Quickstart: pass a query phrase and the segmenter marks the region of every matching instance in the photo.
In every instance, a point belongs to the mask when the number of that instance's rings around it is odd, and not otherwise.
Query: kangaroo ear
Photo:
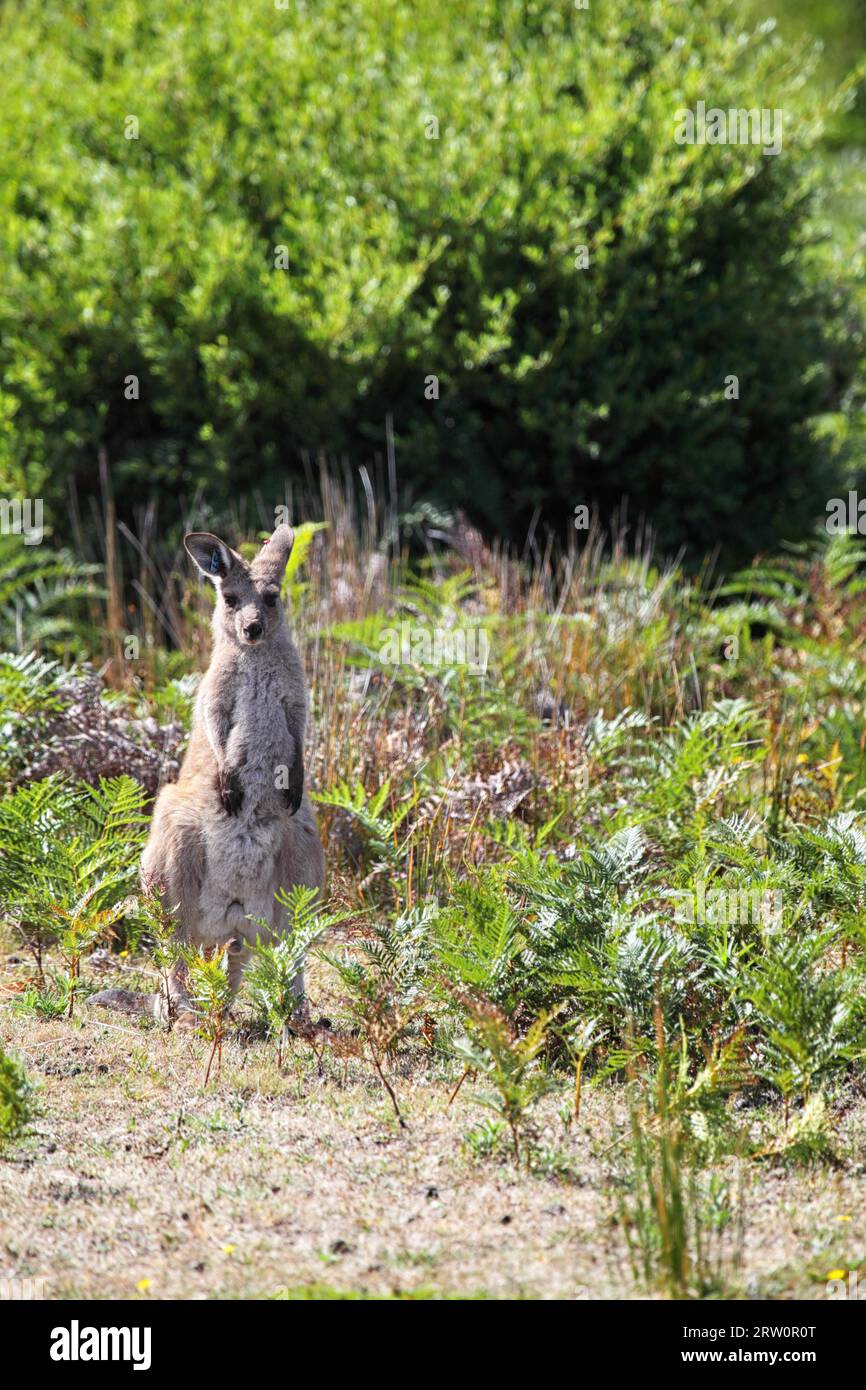
[[[291,527],[286,524],[280,524],[251,563],[250,567],[254,578],[277,584],[281,583],[294,543],[294,533]]]
[[[234,563],[235,555],[226,544],[212,533],[188,533],[184,538],[185,549],[201,572],[215,583],[225,578]]]

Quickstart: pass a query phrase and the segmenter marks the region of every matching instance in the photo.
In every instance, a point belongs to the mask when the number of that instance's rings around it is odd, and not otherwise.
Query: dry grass
[[[0,1167],[3,1238],[0,1277],[45,1277],[48,1298],[262,1298],[280,1294],[390,1296],[594,1299],[637,1297],[614,1221],[618,1137],[626,1126],[619,1092],[586,1088],[579,1124],[565,1128],[559,1114],[568,1098],[569,1081],[540,1107],[539,1162],[531,1173],[503,1157],[474,1158],[463,1141],[480,1119],[469,1082],[449,1109],[447,1101],[456,1073],[432,1056],[400,1057],[392,1074],[409,1127],[401,1131],[373,1071],[355,1060],[339,1065],[326,1051],[320,1069],[308,1048],[297,1042],[278,1072],[272,1047],[254,1038],[242,1011],[228,1037],[220,1076],[203,1087],[208,1044],[191,1033],[172,1033],[83,1013],[80,1022],[43,1022],[11,1013],[7,1004],[0,1012],[0,1039],[17,1050],[40,1085],[41,1113],[32,1136],[6,1153]],[[866,1219],[860,1198],[866,1105],[860,1100],[837,1118],[838,1166],[802,1170],[751,1164],[743,1266],[732,1273],[728,1295],[822,1298],[827,1271],[858,1266],[866,1243]]]

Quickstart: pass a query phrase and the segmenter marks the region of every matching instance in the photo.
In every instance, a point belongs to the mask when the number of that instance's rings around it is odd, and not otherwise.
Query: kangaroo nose
[[[245,626],[244,631],[246,636],[251,639],[256,639],[261,636],[262,630],[262,625],[257,621],[255,621]]]

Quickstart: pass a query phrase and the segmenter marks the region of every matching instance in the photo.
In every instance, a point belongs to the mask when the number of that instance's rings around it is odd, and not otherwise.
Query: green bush
[[[124,514],[155,487],[170,498],[202,488],[212,511],[256,484],[278,502],[306,450],[324,449],[362,463],[383,446],[385,413],[393,412],[401,480],[501,530],[517,532],[538,505],[559,525],[580,502],[652,515],[663,545],[721,546],[740,555],[807,528],[834,486],[830,434],[815,423],[841,405],[859,349],[861,331],[814,227],[813,151],[820,127],[789,54],[768,30],[747,34],[727,0],[609,0],[585,9],[533,1],[294,0],[238,6],[231,0],[105,0],[97,8],[64,0],[48,8],[10,2],[3,9],[4,100],[0,112],[0,374],[0,473],[7,486],[45,497],[54,530],[64,529],[68,475],[95,492],[97,447],[107,446]],[[676,111],[697,103],[784,109],[784,148],[777,158],[750,147],[675,144]],[[725,377],[739,377],[739,400],[724,399]],[[439,377],[439,400],[425,400],[425,379]],[[139,377],[140,399],[125,399],[128,376]],[[290,270],[274,267],[283,246]]]

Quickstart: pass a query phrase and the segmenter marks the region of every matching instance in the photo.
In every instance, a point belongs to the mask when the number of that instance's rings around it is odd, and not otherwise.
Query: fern
[[[86,619],[86,603],[98,598],[101,592],[94,587],[94,578],[100,571],[100,567],[79,561],[66,549],[53,551],[43,546],[27,546],[19,535],[0,535],[0,648],[9,651],[29,650],[37,646],[52,652],[63,653],[71,646],[87,651],[92,630]]]
[[[287,908],[290,930],[275,943],[269,942],[270,930],[265,922],[260,923],[264,937],[253,946],[253,961],[245,973],[244,985],[269,1036],[277,1043],[278,1066],[282,1066],[282,1044],[289,1023],[304,1003],[298,990],[307,954],[327,931],[344,920],[342,915],[322,911],[318,890],[296,885],[290,890],[279,890],[276,896],[279,902]]]
[[[465,1032],[452,1042],[452,1053],[464,1067],[464,1077],[471,1074],[484,1080],[490,1088],[474,1096],[474,1103],[490,1110],[507,1126],[512,1139],[515,1161],[520,1163],[525,1154],[528,1131],[528,1115],[531,1108],[551,1088],[552,1079],[539,1062],[547,1043],[548,1032],[557,1011],[543,1015],[534,1020],[522,1035],[515,1035],[510,1022],[503,1013],[484,1000],[470,1000],[466,1006]]]
[[[103,780],[97,788],[72,783],[56,776],[23,786],[0,802],[0,897],[14,926],[34,955],[41,976],[44,947],[57,936],[63,921],[81,923],[88,914],[110,914],[102,920],[104,928],[118,919],[121,905],[135,887],[139,856],[146,835],[145,792],[139,784],[127,777]]]

